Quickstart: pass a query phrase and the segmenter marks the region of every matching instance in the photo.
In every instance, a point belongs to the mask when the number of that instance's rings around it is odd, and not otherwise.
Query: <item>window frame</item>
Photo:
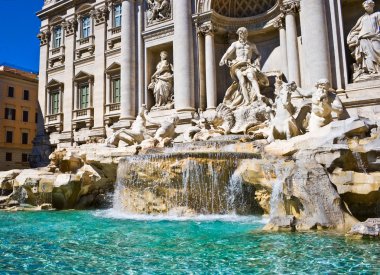
[[[25,122],[29,122],[29,111],[27,110],[23,110],[22,117],[22,121]],[[26,117],[26,121],[25,119]]]
[[[53,27],[53,43],[52,48],[55,49],[60,48],[63,44],[63,29],[61,25],[57,25]],[[59,31],[59,35],[57,35],[58,33],[58,29]],[[59,41],[58,45],[57,42],[57,41]]]
[[[6,130],[5,141],[5,143],[12,144],[13,142],[13,137],[14,131],[8,130]],[[11,135],[8,135],[9,134]]]
[[[78,108],[81,110],[86,109],[90,107],[90,83],[88,82],[84,82],[79,84],[78,95],[79,98],[78,103]],[[86,94],[83,94],[83,89],[86,88]],[[86,102],[82,101],[85,97],[85,101]]]
[[[5,155],[5,161],[8,162],[12,162],[13,156],[12,152],[6,152]]]
[[[16,97],[14,96],[15,92],[15,88],[12,86],[8,86],[8,97],[12,98]]]
[[[114,5],[113,10],[113,25],[112,23],[113,28],[117,28],[121,27],[122,23],[122,4],[120,3],[118,3]],[[118,24],[116,23],[119,22]],[[118,10],[119,9],[121,10]]]
[[[23,95],[23,100],[25,100],[29,101],[30,99],[30,91],[28,90],[24,90]]]
[[[21,144],[24,145],[28,145],[29,143],[29,133],[25,132],[22,132],[21,135]],[[26,142],[23,141],[25,141],[24,138],[25,136],[26,138]]]
[[[121,80],[119,75],[117,75],[111,78],[111,103],[115,104],[117,103],[121,103]],[[115,92],[115,82],[118,81],[118,96]],[[118,97],[118,101],[116,100]]]
[[[84,15],[81,20],[81,38],[84,39],[90,37],[92,34],[92,23],[91,16],[87,14],[88,15]],[[88,20],[88,25],[86,24],[85,26],[85,22],[87,22]]]

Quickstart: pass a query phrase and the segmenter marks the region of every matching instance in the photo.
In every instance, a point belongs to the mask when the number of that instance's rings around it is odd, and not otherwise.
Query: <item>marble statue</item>
[[[130,129],[123,128],[117,131],[105,140],[107,147],[118,147],[120,141],[124,142],[128,146],[136,144],[140,144],[145,138],[147,109],[144,104],[140,109],[139,113],[132,125]]]
[[[167,59],[169,54],[165,51],[160,52],[161,61],[157,64],[156,71],[152,76],[151,81],[147,89],[152,92],[154,96],[155,100],[155,105],[152,109],[170,109],[174,107],[173,100],[173,67]]]
[[[292,94],[297,91],[297,86],[294,81],[290,83],[284,83],[278,94],[274,104],[272,107],[275,111],[275,115],[274,116],[270,123],[270,131],[268,141],[271,142],[277,139],[289,139],[293,137],[301,134],[301,131],[294,116],[296,111],[296,109],[292,103]]]
[[[366,13],[358,20],[356,24],[350,32],[347,41],[352,54],[356,61],[354,65],[354,81],[359,81],[364,79],[373,78],[373,75],[379,74],[380,70],[380,12],[374,12],[374,8],[375,4],[373,0],[367,0],[362,3]]]
[[[234,82],[227,90],[223,103],[231,108],[236,108],[240,106],[247,106],[256,100],[261,99],[263,97],[260,91],[260,86],[268,86],[269,84],[268,78],[260,71],[260,61],[261,57],[256,45],[248,41],[248,30],[244,27],[240,27],[237,32],[239,39],[231,45],[223,56],[219,64],[220,66],[227,65],[230,69],[230,74]]]
[[[311,132],[315,131],[328,124],[332,121],[332,112],[335,112],[338,116],[342,114],[344,110],[343,105],[341,101],[338,96],[334,93],[330,92],[330,82],[326,79],[320,79],[316,84],[316,89],[312,95],[312,105],[310,117],[308,125],[308,131]]]
[[[169,138],[170,139],[174,139],[176,134],[175,129],[177,124],[179,120],[179,117],[176,115],[174,115],[169,118],[171,119],[164,120],[161,124],[160,122],[160,126],[157,130],[154,136],[154,139],[156,139],[161,142],[162,141],[165,139]]]
[[[150,24],[170,18],[171,14],[171,8],[170,1],[168,0],[147,0],[148,8],[148,24]]]

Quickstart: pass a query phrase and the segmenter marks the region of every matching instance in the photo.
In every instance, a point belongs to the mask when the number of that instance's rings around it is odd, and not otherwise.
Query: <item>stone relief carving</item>
[[[155,105],[152,110],[158,109],[160,110],[171,109],[174,107],[173,96],[173,66],[169,63],[168,59],[168,54],[165,50],[160,53],[161,61],[157,64],[156,71],[152,76],[151,81],[147,89],[152,92],[154,96],[155,100]]]
[[[256,45],[248,41],[248,30],[243,27],[238,29],[237,33],[239,37],[238,41],[232,43],[222,58],[219,64],[220,66],[227,65],[230,69],[230,74],[234,82],[232,84],[227,91],[223,103],[229,107],[234,109],[240,106],[248,106],[257,100],[261,100],[263,97],[260,91],[261,87],[267,87],[269,84],[268,78],[260,71],[260,61],[261,57]],[[236,59],[231,59],[235,55],[236,55]]]
[[[107,17],[108,13],[108,9],[105,7],[101,8],[100,8],[91,11],[91,15],[93,18],[95,22],[95,25],[98,25],[106,22]]]
[[[363,1],[363,6],[365,13],[357,22],[349,34],[347,40],[348,45],[356,62],[353,66],[354,71],[353,76],[353,81],[357,82],[380,77],[380,12],[374,12],[375,3],[371,0]]]
[[[170,0],[147,0],[148,12],[147,10],[148,25],[165,20],[170,19],[171,15],[171,4]]]

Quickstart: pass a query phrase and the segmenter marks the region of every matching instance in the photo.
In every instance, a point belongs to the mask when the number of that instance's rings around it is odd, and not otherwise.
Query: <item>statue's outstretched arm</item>
[[[235,43],[233,43],[227,50],[225,54],[223,56],[219,64],[220,66],[227,65],[228,58],[235,52]]]

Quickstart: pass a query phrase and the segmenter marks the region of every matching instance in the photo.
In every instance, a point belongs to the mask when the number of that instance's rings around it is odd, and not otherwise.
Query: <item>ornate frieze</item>
[[[153,24],[171,19],[171,11],[172,9],[170,0],[146,0],[147,6],[147,21],[148,25],[152,25]]]
[[[48,44],[50,39],[50,34],[51,34],[50,30],[43,30],[45,31],[41,31],[37,36],[40,40],[40,46],[43,46]]]

